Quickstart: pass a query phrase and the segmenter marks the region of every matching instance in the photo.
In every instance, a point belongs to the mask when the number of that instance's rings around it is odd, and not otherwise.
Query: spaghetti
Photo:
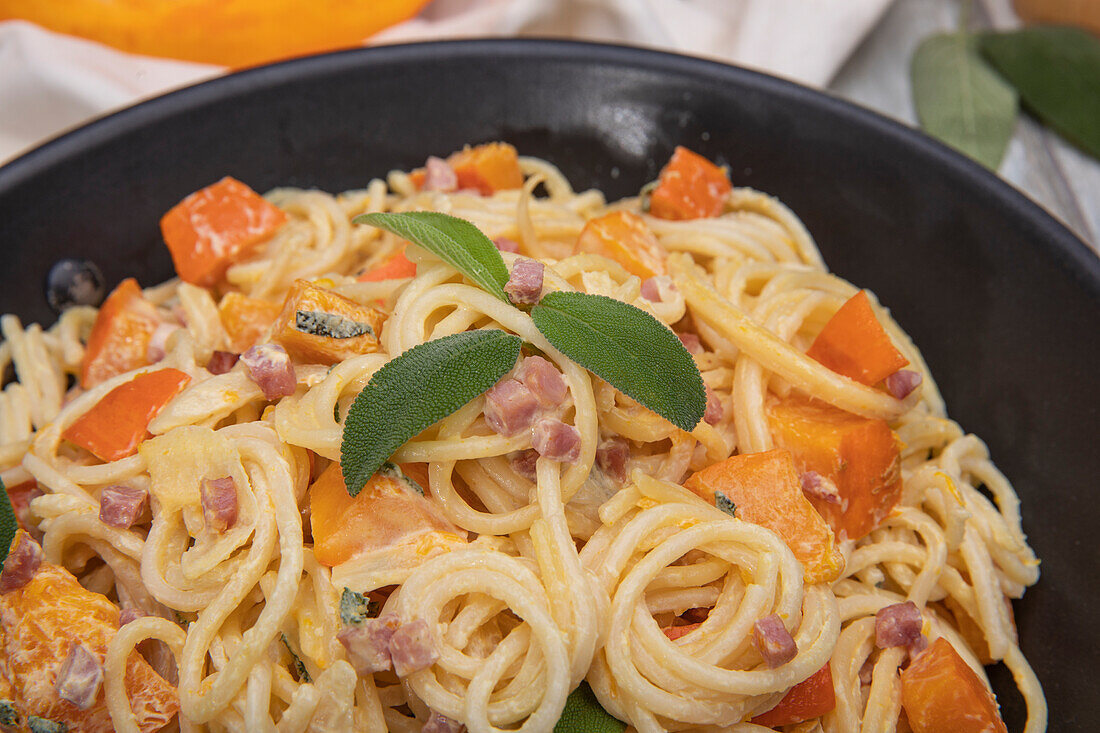
[[[551,731],[572,691],[586,680],[605,710],[640,731],[858,731],[894,731],[903,709],[919,731],[903,676],[925,643],[944,638],[986,688],[982,662],[1005,662],[1028,705],[1028,733],[1047,727],[1042,689],[1019,649],[1009,602],[1038,580],[1038,564],[1021,530],[1018,498],[979,440],[950,420],[921,355],[885,310],[872,301],[873,314],[924,384],[906,398],[843,376],[805,353],[836,311],[859,290],[826,270],[811,237],[793,213],[775,199],[745,188],[721,195],[716,214],[676,220],[658,215],[665,199],[632,198],[608,204],[598,190],[578,193],[550,162],[520,157],[517,186],[464,176],[465,160],[452,158],[339,195],[280,188],[264,197],[286,220],[241,251],[211,287],[173,280],[142,292],[161,328],[140,361],[93,385],[68,387],[88,357],[96,309],[72,307],[49,330],[3,315],[0,365],[19,375],[0,392],[0,478],[28,493],[22,524],[40,540],[44,562],[62,567],[131,616],[101,651],[103,705],[117,731],[155,730],[127,664],[140,653],[177,692],[179,730],[189,730]],[[376,477],[361,496],[387,497],[394,514],[330,538],[320,493],[338,469],[343,423],[352,401],[382,365],[420,343],[485,327],[516,334],[559,373],[568,395],[551,413],[579,434],[575,462],[537,459],[529,430],[506,435],[487,423],[487,397],[479,397],[403,445],[390,460],[402,467],[389,484]],[[363,276],[406,256],[398,237],[350,221],[356,214],[438,210],[470,221],[501,246],[507,266],[527,257],[544,263],[546,288],[604,295],[639,307],[682,336],[717,407],[690,432],[680,430],[564,356],[537,330],[528,314],[475,287],[451,266],[413,247],[400,277]],[[730,459],[787,447],[777,435],[775,404],[807,396],[856,420],[884,422],[896,435],[901,482],[896,506],[860,538],[829,529],[841,562],[831,579],[811,581],[808,561],[781,530],[683,485],[685,479]],[[294,358],[292,386],[274,399],[250,363],[212,373],[216,358],[273,339],[277,308],[299,279],[385,317],[375,347],[330,361]],[[160,406],[135,452],[104,462],[65,436],[113,391],[152,369],[178,369],[187,384]],[[577,245],[589,221],[621,210],[638,216],[659,247],[666,271],[643,278],[632,259]],[[407,660],[391,640],[383,670],[362,672],[341,602],[356,596],[377,605],[371,628],[387,617],[414,644]],[[21,714],[45,716],[17,664],[13,619],[4,615],[0,692]],[[828,708],[768,725],[767,711],[783,709],[788,692],[826,670],[831,678]],[[907,602],[920,611],[920,644],[881,646],[875,637],[884,610]],[[104,521],[104,488],[121,485],[149,497],[126,527]],[[758,622],[775,614],[795,646],[793,656],[776,665],[762,649]],[[269,309],[253,331],[225,305],[230,292]],[[227,484],[235,490],[231,515],[219,514],[211,492]],[[341,495],[332,516],[350,523],[357,503]],[[78,619],[55,619],[60,638],[79,637]],[[37,660],[52,686],[63,659]],[[402,630],[426,621],[422,638]]]

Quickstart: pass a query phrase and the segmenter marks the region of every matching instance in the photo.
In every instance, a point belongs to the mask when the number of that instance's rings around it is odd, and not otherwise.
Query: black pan
[[[157,231],[159,215],[190,192],[230,173],[262,191],[279,184],[345,190],[396,167],[408,168],[472,142],[501,139],[558,164],[577,187],[598,186],[613,198],[633,193],[656,173],[677,143],[729,164],[734,182],[776,194],[802,217],[835,272],[876,292],[923,350],[955,420],[984,439],[1022,497],[1025,527],[1043,563],[1043,579],[1016,607],[1022,645],[1045,687],[1051,710],[1051,731],[1093,731],[1100,716],[1094,669],[1100,641],[1096,487],[1100,474],[1097,413],[1100,405],[1100,262],[1079,240],[1027,199],[973,163],[911,130],[823,94],[742,69],[643,50],[565,42],[496,40],[402,46],[341,52],[246,71],[147,102],[68,134],[0,169],[0,245],[4,253],[0,310],[47,323],[54,319],[44,297],[43,281],[52,263],[65,256],[92,257],[112,284],[132,274],[145,286],[172,276],[171,263]],[[1003,666],[992,673],[1011,730],[1022,728],[1023,707]]]

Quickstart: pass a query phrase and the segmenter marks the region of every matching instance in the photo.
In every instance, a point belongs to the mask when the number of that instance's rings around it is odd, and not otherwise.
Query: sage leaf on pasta
[[[0,564],[6,559],[19,526],[3,480],[0,478],[0,495],[2,499],[0,503]]]
[[[646,407],[686,431],[692,430],[704,415],[706,396],[701,376],[691,356],[674,333],[649,314],[633,306],[605,296],[573,292],[560,291],[547,294],[530,312],[537,328],[558,350]]]
[[[554,729],[554,733],[621,733],[626,729],[626,724],[613,717],[603,708],[587,683],[583,681],[567,698],[562,714]]]
[[[398,448],[428,427],[454,412],[490,388],[517,363],[522,341],[519,337],[495,330],[475,330],[444,337],[415,346],[389,362],[377,371],[352,403],[345,418],[341,448],[341,467],[349,494],[354,497]]]
[[[979,40],[981,52],[1010,84],[1018,91],[1025,107],[1054,130],[1092,156],[1100,158],[1100,41],[1084,30],[1068,27],[1039,26],[1011,32],[985,34]]]
[[[386,230],[430,251],[454,267],[486,291],[506,302],[510,302],[503,289],[510,275],[498,249],[478,228],[468,221],[442,213],[425,211],[398,213],[375,213],[356,216],[353,221],[358,224],[367,224]]]
[[[921,129],[994,171],[1000,165],[1015,128],[1018,104],[1016,93],[983,59],[977,49],[977,38],[961,29],[953,33],[932,35],[921,42],[913,56],[911,71],[915,106]]]

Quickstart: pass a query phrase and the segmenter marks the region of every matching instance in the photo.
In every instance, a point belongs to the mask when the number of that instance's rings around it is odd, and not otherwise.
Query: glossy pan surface
[[[996,462],[1014,483],[1023,501],[1024,527],[1043,562],[1041,580],[1015,608],[1023,648],[1044,685],[1050,706],[1051,731],[1093,731],[1100,714],[1094,668],[1100,645],[1100,585],[1097,581],[1100,456],[1100,260],[1061,225],[988,172],[916,132],[825,95],[743,69],[636,49],[554,41],[483,40],[364,49],[302,59],[239,73],[153,100],[66,135],[0,169],[0,311],[49,324],[54,318],[43,295],[46,272],[60,257],[89,257],[100,265],[110,286],[132,274],[147,286],[173,275],[157,226],[160,215],[187,194],[229,173],[261,191],[281,184],[334,191],[356,188],[395,167],[410,168],[469,143],[500,139],[559,165],[577,188],[600,187],[611,199],[634,193],[655,175],[677,143],[729,164],[733,181],[777,195],[804,220],[833,272],[874,291],[923,350],[954,419],[986,441]],[[1003,666],[991,672],[1011,731],[1023,728],[1023,707]]]

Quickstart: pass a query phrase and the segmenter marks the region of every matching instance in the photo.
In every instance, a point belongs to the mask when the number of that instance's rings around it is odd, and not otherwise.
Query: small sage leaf
[[[980,40],[981,52],[1018,92],[1025,106],[1045,123],[1090,155],[1100,159],[1100,40],[1081,29],[1067,27],[1040,26],[1017,31],[984,35]]]
[[[692,430],[703,416],[706,404],[706,395],[701,377],[693,359],[675,334],[649,314],[633,306],[605,296],[561,291],[547,294],[530,312],[537,328],[558,350],[646,407],[686,431]]]
[[[510,302],[503,289],[510,276],[498,249],[478,228],[468,221],[437,212],[418,211],[401,213],[376,213],[357,216],[353,221],[358,224],[368,224],[393,233],[432,252],[454,267],[486,291],[506,302]]]
[[[425,496],[425,490],[419,483],[404,473],[398,465],[387,461],[378,469],[377,474],[388,477],[400,482],[409,490],[415,492],[421,496]]]
[[[519,337],[494,330],[477,330],[460,333],[423,343],[408,350],[379,369],[356,398],[345,417],[341,450],[341,467],[349,494],[354,497],[395,451],[408,440],[485,392],[516,364],[522,343]]]
[[[735,503],[722,493],[719,491],[715,491],[715,504],[717,508],[726,513],[732,517],[735,517],[736,506]]]
[[[954,33],[929,36],[919,45],[913,57],[911,71],[916,112],[923,130],[994,171],[998,168],[1014,131],[1018,105],[1015,91],[978,55],[976,38],[961,31]]]
[[[16,534],[19,528],[19,524],[13,509],[10,498],[2,479],[0,479],[0,564],[6,559]]]
[[[282,643],[292,658],[292,664],[299,681],[307,683],[311,683],[312,679],[302,660],[294,651],[291,646],[288,638],[285,633],[281,633],[281,639]]]
[[[622,733],[627,725],[610,715],[600,704],[594,693],[585,681],[566,698],[566,703],[560,718],[554,728],[554,733]]]
[[[379,604],[364,595],[345,587],[342,593],[340,603],[340,615],[342,623],[348,626],[358,625],[367,619],[377,617],[380,610]]]

